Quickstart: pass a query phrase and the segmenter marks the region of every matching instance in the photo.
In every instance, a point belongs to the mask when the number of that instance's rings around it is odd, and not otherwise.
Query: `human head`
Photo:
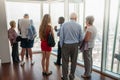
[[[16,27],[16,23],[13,19],[12,21],[9,22],[11,23],[9,23],[11,27],[11,28],[15,28]]]
[[[93,25],[94,19],[94,17],[92,16],[87,16],[86,19],[86,25]]]
[[[70,20],[75,20],[76,22],[77,18],[77,14],[75,13],[71,13],[70,18]]]
[[[24,14],[24,18],[29,18],[29,14]]]
[[[64,17],[59,17],[58,23],[60,24],[64,23],[65,19]]]
[[[46,36],[46,29],[51,22],[51,18],[49,14],[45,14],[43,17],[39,30],[39,36],[41,36],[44,40]]]
[[[51,23],[51,18],[49,14],[45,14],[43,18],[42,23],[47,23],[47,24]]]

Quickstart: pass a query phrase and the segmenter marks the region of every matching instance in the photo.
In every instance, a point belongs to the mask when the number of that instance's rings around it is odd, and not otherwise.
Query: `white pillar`
[[[0,0],[0,8],[1,6],[0,11],[0,55],[1,61],[2,63],[6,63],[10,62],[10,57],[9,44],[8,39],[7,26],[6,14],[5,7],[5,0]]]
[[[69,0],[65,0],[64,3],[64,13],[65,21],[68,21],[69,19]]]

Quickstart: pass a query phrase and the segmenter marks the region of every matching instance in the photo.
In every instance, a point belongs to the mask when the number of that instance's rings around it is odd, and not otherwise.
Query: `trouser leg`
[[[61,52],[60,41],[58,43],[58,49],[57,60],[57,64],[61,64]]]
[[[71,59],[71,69],[69,77],[70,77],[70,80],[74,80],[75,75],[74,77],[74,75],[77,63],[78,50],[78,44],[72,44],[71,47],[70,55]]]
[[[18,43],[14,43],[12,47],[12,56],[13,62],[19,62],[19,58],[18,47]]]
[[[85,71],[84,75],[89,76],[91,75],[92,69],[92,49],[88,49],[90,50],[87,50],[83,52],[84,63]]]
[[[64,80],[68,80],[68,69],[69,57],[69,51],[66,45],[63,45],[62,50],[62,72],[63,78]]]

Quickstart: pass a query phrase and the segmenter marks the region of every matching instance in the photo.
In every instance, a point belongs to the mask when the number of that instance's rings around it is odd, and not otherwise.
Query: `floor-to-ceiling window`
[[[39,3],[30,3],[16,2],[6,2],[6,7],[7,17],[8,29],[9,27],[9,23],[11,20],[15,20],[17,24],[18,20],[19,19],[23,18],[24,14],[27,13],[29,14],[31,20],[32,19],[33,19],[34,25],[37,31],[37,33],[38,33],[40,22],[41,17],[40,16],[40,8],[41,10],[40,5]],[[38,35],[37,36],[35,39],[35,41],[34,45],[33,50],[39,50],[40,52],[40,46],[39,42],[40,42]],[[17,32],[17,28],[16,26],[16,30]]]
[[[120,74],[120,62],[116,59],[114,58],[114,54],[120,54],[120,33],[119,35],[120,30],[120,26],[119,23],[120,25],[119,21],[120,23],[119,17],[120,11],[119,7],[120,3],[119,5],[119,0],[110,0],[109,2],[110,8],[109,6],[110,10],[109,12],[110,14],[109,15],[108,34],[107,46],[107,50],[106,53],[107,51],[106,56],[106,64],[105,68],[107,71]]]
[[[58,18],[62,16],[63,18],[64,16],[64,2],[52,2],[54,3],[50,3],[50,13],[52,22],[52,26],[54,29],[54,25],[55,27],[56,25],[58,30],[60,28],[60,24],[58,24]],[[58,48],[57,44],[58,46],[59,37],[57,36],[57,32],[54,31],[55,35],[56,46],[53,48],[53,52],[57,53],[57,46]]]
[[[95,19],[94,24],[94,25],[97,29],[97,34],[95,42],[95,45],[93,49],[93,55],[92,53],[93,59],[93,65],[99,67],[101,67],[101,55],[102,51],[101,53],[102,49],[102,41],[103,27],[104,13],[104,0],[86,0],[85,3],[85,17],[90,15],[94,16]]]

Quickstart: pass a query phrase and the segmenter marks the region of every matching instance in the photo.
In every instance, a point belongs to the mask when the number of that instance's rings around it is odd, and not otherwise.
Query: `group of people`
[[[57,33],[58,38],[59,36],[58,47],[58,51],[56,63],[55,61],[54,64],[59,66],[62,65],[62,80],[68,80],[68,77],[70,80],[74,80],[75,76],[76,64],[77,66],[78,49],[79,49],[78,46],[84,50],[82,50],[83,54],[85,69],[85,71],[83,75],[80,77],[87,78],[91,77],[92,67],[92,50],[94,46],[95,39],[97,31],[94,25],[93,26],[94,18],[93,16],[87,16],[86,19],[86,26],[85,33],[83,36],[83,32],[80,24],[77,23],[77,17],[76,13],[72,13],[70,16],[70,21],[66,22],[63,21],[65,21],[64,17],[59,17],[58,22],[59,25],[60,23],[60,29],[57,29],[57,26],[53,27],[55,28],[53,29],[51,25],[51,18],[49,14],[46,14],[44,15],[40,25],[39,32],[39,36],[41,41],[41,45],[42,57],[41,63],[42,67],[42,75],[44,76],[48,76],[52,74],[52,71],[49,70],[49,64],[50,56],[52,49],[53,48],[48,45],[48,36],[51,31],[53,38],[54,36],[54,31],[52,30],[55,30]],[[21,54],[21,65],[24,65],[25,63],[23,59],[24,59],[25,50],[27,49],[31,60],[31,64],[34,64],[34,62],[32,59],[32,52],[31,48],[33,47],[34,39],[32,40],[28,40],[27,33],[28,35],[28,28],[34,23],[30,20],[28,15],[24,15],[24,19],[19,20],[18,24],[19,24],[18,28],[22,38],[21,41],[21,45],[22,49]],[[10,34],[10,30],[11,28],[14,32],[14,36],[15,34],[14,39],[9,37],[11,44],[13,49],[12,54],[16,54],[15,53],[14,45],[16,45],[17,41],[16,42],[17,35],[14,29],[15,27],[15,23],[13,27],[12,23],[15,21],[11,21],[10,24],[11,27],[8,31],[9,35]],[[69,70],[69,60],[71,62],[70,73]],[[17,60],[16,59],[13,58],[13,61]],[[18,57],[18,62],[19,60],[19,55]],[[62,61],[61,63],[61,59],[62,57]]]
[[[12,48],[12,56],[13,62],[18,63],[20,62],[18,50],[18,44],[19,40],[21,42],[20,45],[22,49],[21,52],[21,61],[20,65],[23,66],[25,64],[24,60],[25,50],[27,54],[29,54],[30,59],[31,61],[31,65],[35,64],[34,63],[34,61],[32,59],[32,51],[31,47],[32,48],[34,43],[34,39],[36,35],[36,31],[33,24],[33,21],[29,19],[29,15],[28,14],[24,14],[24,17],[23,18],[18,20],[18,26],[19,36],[15,30],[16,24],[16,22],[14,20],[10,21],[10,26],[11,26],[9,30],[8,31],[8,37],[10,41]],[[28,55],[25,56],[28,57]]]

